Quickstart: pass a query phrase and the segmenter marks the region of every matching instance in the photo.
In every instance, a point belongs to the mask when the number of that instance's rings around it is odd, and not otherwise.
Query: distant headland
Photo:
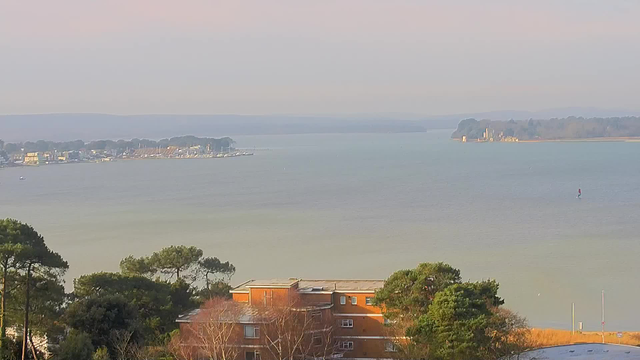
[[[560,119],[541,120],[499,121],[468,119],[460,121],[456,131],[452,133],[451,138],[467,142],[520,142],[525,141],[529,142],[538,141],[631,141],[640,139],[640,117],[583,118],[579,117],[569,117]]]

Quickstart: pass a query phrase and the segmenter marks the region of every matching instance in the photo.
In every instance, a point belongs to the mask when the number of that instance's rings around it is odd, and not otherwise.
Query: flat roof
[[[619,359],[632,360],[636,360],[640,359],[640,348],[633,346],[610,344],[582,344],[558,346],[545,348],[534,350],[520,354],[519,358],[523,360],[543,360],[541,359],[556,360],[591,359],[610,359],[614,360]]]
[[[243,283],[234,288],[231,292],[248,292],[250,288],[255,287],[266,287],[283,288],[287,288],[292,286],[300,280],[298,279],[291,278],[287,279],[272,279],[254,280],[250,280]]]
[[[257,308],[244,304],[235,302],[231,302],[232,307],[228,307],[222,312],[211,313],[212,309],[210,308],[201,308],[192,310],[182,314],[178,318],[176,322],[181,323],[204,322],[211,321],[211,316],[215,316],[216,321],[242,323],[246,324],[261,323],[265,321],[265,316],[268,316],[268,313],[261,313]]]
[[[373,292],[383,287],[385,282],[384,280],[364,280],[339,279],[335,280],[301,280],[299,284],[299,288],[301,292],[325,291],[336,292]]]
[[[384,280],[364,280],[352,279],[316,280],[296,279],[292,278],[290,279],[251,280],[236,286],[231,292],[234,293],[248,293],[250,288],[257,287],[290,287],[298,282],[298,288],[301,293],[321,292],[373,292],[383,287],[385,282]]]

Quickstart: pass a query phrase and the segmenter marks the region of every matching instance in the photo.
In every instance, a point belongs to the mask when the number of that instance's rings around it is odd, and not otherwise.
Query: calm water
[[[570,304],[575,301],[577,321],[583,321],[587,330],[600,328],[600,290],[607,293],[607,327],[612,330],[639,330],[640,271],[640,143],[595,143],[461,144],[448,140],[449,131],[423,134],[299,135],[236,138],[240,146],[266,148],[255,156],[234,159],[123,161],[107,164],[81,164],[0,170],[0,217],[12,217],[31,223],[44,235],[49,245],[70,261],[69,281],[82,273],[117,270],[120,259],[130,254],[143,255],[171,244],[192,244],[205,249],[205,254],[230,260],[239,268],[233,282],[270,277],[345,278],[386,278],[391,272],[427,261],[446,261],[462,269],[464,279],[496,278],[501,284],[501,293],[511,308],[528,317],[533,326],[570,327]],[[577,188],[583,189],[583,200],[576,199]]]

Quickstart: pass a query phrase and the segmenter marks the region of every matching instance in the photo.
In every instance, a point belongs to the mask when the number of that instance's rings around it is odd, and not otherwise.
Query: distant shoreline
[[[517,142],[524,143],[549,142],[640,142],[640,137],[599,137],[597,138],[590,138],[568,139],[557,139],[549,140],[551,139],[529,140],[521,140]]]
[[[526,140],[513,141],[509,142],[499,141],[494,141],[497,143],[536,143],[559,142],[640,142],[640,137],[600,137],[596,138],[590,138],[568,139],[548,139]],[[480,140],[482,141],[472,140],[468,140],[465,142],[472,143],[485,143],[491,141]],[[453,138],[454,141],[462,142],[462,139],[458,138]]]

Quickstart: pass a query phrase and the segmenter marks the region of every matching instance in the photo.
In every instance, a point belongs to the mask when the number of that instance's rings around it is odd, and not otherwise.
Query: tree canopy
[[[188,274],[189,271],[197,267],[199,261],[203,255],[203,251],[193,246],[184,246],[172,246],[164,248],[157,252],[153,253],[149,260],[150,265],[160,272],[171,277],[175,276],[176,279],[181,279],[181,276],[189,276],[196,277],[192,274]]]
[[[526,347],[521,335],[526,327],[526,321],[514,314],[506,312],[499,307],[505,303],[498,295],[499,284],[493,280],[474,282],[461,282],[460,271],[444,263],[422,263],[417,268],[399,271],[391,275],[382,289],[378,290],[374,299],[374,304],[383,308],[385,317],[391,320],[390,331],[396,337],[406,336],[411,340],[407,343],[398,343],[403,358],[426,358],[438,360],[497,359],[514,351],[521,351]]]
[[[0,265],[2,269],[2,284],[0,314],[0,352],[4,353],[6,349],[5,345],[8,314],[7,299],[13,302],[12,317],[14,323],[19,323],[18,311],[24,311],[22,352],[25,353],[33,329],[30,322],[30,316],[35,315],[35,329],[44,334],[53,327],[53,321],[51,317],[56,315],[61,308],[64,300],[64,292],[61,278],[68,266],[67,262],[57,253],[49,249],[45,242],[43,237],[30,226],[13,219],[0,220]]]
[[[121,272],[126,275],[131,275],[152,277],[159,273],[174,281],[184,280],[190,283],[200,280],[205,280],[205,288],[209,288],[210,282],[228,281],[235,272],[235,266],[228,261],[223,262],[216,257],[209,257],[203,258],[203,251],[195,246],[188,246],[180,245],[178,246],[170,246],[153,253],[151,256],[145,256],[137,258],[132,256],[125,257],[120,263]]]
[[[55,352],[55,359],[60,360],[91,360],[93,356],[93,346],[91,341],[91,337],[87,334],[73,329]]]
[[[13,338],[3,336],[0,359],[17,355],[32,358],[27,344],[32,341],[32,333],[48,336],[51,340],[63,339],[55,358],[89,359],[96,348],[95,359],[122,359],[145,358],[145,346],[163,346],[177,326],[175,320],[180,314],[197,307],[202,302],[215,296],[228,297],[230,288],[227,282],[236,270],[234,266],[215,257],[203,258],[203,251],[193,246],[173,246],[162,249],[147,257],[136,258],[129,256],[121,262],[122,273],[102,272],[84,275],[74,280],[74,292],[65,294],[62,277],[69,265],[60,255],[49,248],[41,235],[28,225],[12,219],[0,220],[0,267],[2,283],[0,320],[3,335],[6,327],[23,328],[21,348]],[[206,286],[199,286],[194,282],[205,280]]]
[[[61,151],[100,150],[115,150],[119,152],[124,152],[131,149],[146,148],[165,148],[170,146],[183,147],[190,147],[197,146],[208,147],[215,151],[219,151],[230,148],[236,141],[228,137],[218,138],[201,138],[193,136],[181,136],[168,139],[163,139],[158,141],[145,139],[119,140],[99,140],[88,142],[78,140],[63,142],[58,142],[39,140],[34,142],[30,141],[19,143],[3,143],[0,150],[5,150],[8,154],[19,152],[43,152],[56,150]]]
[[[71,328],[89,335],[92,344],[94,348],[107,347],[111,354],[115,353],[110,340],[114,331],[122,330],[129,331],[135,334],[137,338],[140,338],[138,309],[133,305],[122,295],[102,295],[85,298],[74,302],[70,305],[65,314],[65,322]]]
[[[419,264],[418,268],[398,271],[391,275],[385,283],[384,287],[377,292],[374,301],[376,305],[385,307],[388,318],[395,318],[402,315],[416,317],[420,314],[425,313],[436,293],[444,289],[449,286],[460,282],[460,271],[447,264],[441,262],[437,263],[425,263]]]
[[[465,360],[480,359],[490,344],[491,339],[487,331],[492,313],[489,309],[487,300],[479,287],[469,283],[455,284],[437,293],[427,312],[420,317],[416,326],[411,328],[408,333],[414,341],[426,345],[431,349],[430,354],[430,359],[440,359]]]
[[[170,283],[162,281],[155,281],[145,277],[133,275],[128,275],[117,273],[100,272],[92,274],[84,275],[74,280],[74,290],[73,294],[76,300],[83,300],[98,296],[106,296],[112,294],[117,294],[123,297],[131,305],[135,307],[140,319],[139,329],[147,340],[153,341],[165,333],[172,331],[175,327],[175,320],[180,311],[185,310],[175,306],[172,302],[172,289]]]

